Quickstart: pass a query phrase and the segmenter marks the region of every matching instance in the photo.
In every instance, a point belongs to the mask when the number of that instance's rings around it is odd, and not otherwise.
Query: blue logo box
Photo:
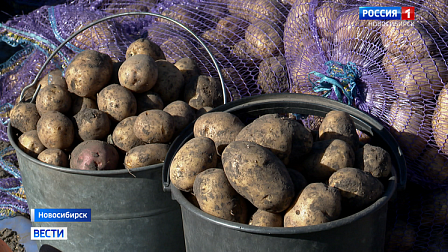
[[[31,222],[91,222],[91,209],[31,209],[30,215],[31,219]]]
[[[400,7],[359,7],[359,20],[401,20],[402,18],[402,8]]]

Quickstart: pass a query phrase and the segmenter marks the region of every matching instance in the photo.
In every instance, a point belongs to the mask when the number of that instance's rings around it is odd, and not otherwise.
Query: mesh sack
[[[199,36],[214,55],[222,71],[224,80],[232,99],[264,93],[285,92],[289,91],[289,82],[286,69],[286,61],[284,57],[283,34],[283,27],[288,11],[288,5],[276,0],[250,1],[235,0],[229,1],[216,1],[162,1],[154,8],[163,15],[170,17],[182,23]],[[184,57],[191,57],[197,62],[203,74],[217,76],[211,60],[195,38],[173,25],[167,21],[157,19],[147,27],[148,33],[148,38],[161,46],[167,56],[167,60],[173,63]]]
[[[445,189],[437,189],[431,190],[425,189],[415,184],[408,184],[406,191],[399,193],[395,200],[389,203],[385,250],[386,252],[405,251],[428,251],[439,252],[448,251],[448,234],[447,230],[448,224],[448,191]]]
[[[444,12],[447,8],[446,2],[442,3],[436,0],[418,2],[383,0],[359,1],[344,0],[332,1],[304,1],[300,0],[295,2],[289,13],[285,26],[284,39],[286,60],[291,82],[290,92],[321,95],[350,104],[367,113],[381,122],[394,135],[405,155],[408,169],[409,180],[418,183],[427,188],[446,187],[448,183],[445,169],[446,153],[444,146],[448,133],[445,129],[446,122],[444,110],[445,102],[444,87],[448,80],[448,66],[445,57],[447,50]],[[360,6],[415,6],[415,21],[381,21],[359,20],[359,10]]]
[[[3,176],[0,179],[0,220],[10,217],[13,217],[19,214],[29,214],[29,211],[24,190],[22,184],[21,174],[16,165],[17,161],[14,148],[10,146],[0,151],[0,169],[3,173],[7,173],[7,176]]]

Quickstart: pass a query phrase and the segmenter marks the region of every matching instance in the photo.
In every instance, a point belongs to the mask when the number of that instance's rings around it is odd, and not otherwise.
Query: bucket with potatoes
[[[40,78],[41,70],[33,83],[25,87],[17,103],[11,111],[8,137],[16,151],[28,204],[30,209],[91,209],[91,222],[33,222],[34,227],[67,227],[68,240],[38,240],[38,246],[49,245],[62,251],[174,251],[185,251],[180,205],[162,190],[162,165],[170,145],[186,126],[202,114],[225,103],[226,95],[223,91],[223,82],[210,76],[202,75],[194,60],[187,58],[181,59],[174,64],[167,61],[163,52],[158,45],[147,39],[138,39],[127,47],[125,62],[114,62],[108,54],[93,50],[85,50],[75,55],[64,70],[55,70]],[[78,34],[96,23],[92,23],[77,32]],[[51,55],[42,68],[51,60]],[[102,21],[116,17],[112,15]],[[27,89],[37,91],[26,93]]]
[[[279,94],[267,94],[244,98],[220,106],[201,116],[186,128],[170,147],[163,168],[164,189],[171,192],[173,197],[181,206],[186,248],[188,251],[384,251],[388,202],[392,200],[398,188],[404,189],[406,182],[406,168],[403,155],[395,140],[383,126],[365,113],[343,103],[312,95],[283,93]],[[313,125],[307,124],[313,116]]]

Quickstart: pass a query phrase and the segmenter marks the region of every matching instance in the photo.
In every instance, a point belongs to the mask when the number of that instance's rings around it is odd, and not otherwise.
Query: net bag
[[[197,34],[211,51],[217,60],[223,74],[226,86],[233,99],[265,93],[284,92],[289,91],[289,82],[286,69],[286,61],[284,57],[283,34],[283,25],[288,12],[288,5],[275,0],[251,1],[234,0],[230,1],[218,1],[162,1],[156,6],[155,11],[179,21]],[[173,63],[184,57],[191,57],[197,61],[203,74],[216,76],[210,59],[194,38],[184,33],[168,22],[156,19],[147,27],[148,38],[159,44],[164,51],[168,60]]]
[[[336,1],[298,0],[292,7],[286,22],[284,39],[286,60],[291,82],[291,92],[321,95],[355,106],[380,121],[393,133],[406,157],[409,179],[427,188],[447,187],[448,183],[448,175],[445,142],[447,138],[445,105],[447,106],[445,86],[448,80],[448,67],[445,56],[447,51],[444,11],[448,8],[446,4],[436,0],[419,2],[413,1],[392,1],[380,0],[362,1],[340,0]],[[415,6],[415,20],[411,21],[394,20],[384,21],[359,20],[359,10],[360,6]]]

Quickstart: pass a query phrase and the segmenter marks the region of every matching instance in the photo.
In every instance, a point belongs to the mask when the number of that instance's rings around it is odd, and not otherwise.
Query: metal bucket
[[[161,184],[162,164],[138,168],[132,170],[133,177],[126,169],[105,171],[86,171],[54,166],[42,162],[24,153],[18,146],[18,132],[8,125],[8,135],[11,145],[15,148],[22,177],[23,185],[27,198],[29,209],[52,208],[68,209],[72,208],[91,209],[91,222],[32,222],[33,227],[67,227],[67,240],[59,240],[37,241],[39,248],[46,243],[62,251],[106,251],[185,251],[181,214],[179,204],[172,199],[170,195],[164,192]]]
[[[32,223],[34,227],[67,227],[68,239],[64,241],[38,241],[39,248],[44,245],[50,245],[57,249],[68,252],[83,251],[166,251],[174,252],[185,251],[185,247],[180,206],[169,194],[164,193],[161,181],[163,164],[154,165],[132,169],[132,176],[127,170],[93,171],[85,171],[59,167],[47,164],[29,156],[18,147],[18,131],[8,125],[8,137],[17,154],[18,160],[29,209],[50,208],[80,208],[91,209],[91,222],[85,223],[36,222]],[[23,89],[20,96],[21,103],[26,90],[36,85],[44,69],[61,48],[77,35],[96,24],[118,17],[130,15],[149,15],[167,20],[181,27],[193,36],[204,48],[209,55],[217,71],[223,90],[224,104],[228,100],[228,96],[220,69],[214,56],[201,39],[184,25],[177,21],[165,16],[149,12],[128,12],[108,16],[84,26],[71,35],[56,48],[41,67],[33,82]],[[31,102],[35,101],[41,85],[38,85]]]
[[[329,99],[316,96],[300,94],[270,94],[246,98],[225,104],[212,111],[225,111],[237,115],[240,119],[255,118],[261,115],[271,113],[292,113],[323,116],[329,111],[334,110],[346,111],[352,116],[357,128],[371,135],[374,140],[373,145],[381,146],[390,152],[393,162],[394,168],[385,188],[385,194],[372,205],[357,213],[331,222],[312,226],[291,228],[271,227],[258,227],[229,221],[212,216],[202,211],[189,202],[185,197],[182,192],[169,183],[169,169],[172,159],[180,147],[187,141],[193,137],[193,124],[189,125],[172,145],[165,160],[163,172],[164,185],[165,191],[171,191],[173,197],[181,205],[186,244],[186,251],[199,252],[215,251],[219,252],[232,251],[246,251],[269,252],[276,251],[337,252],[356,251],[371,252],[384,250],[388,202],[394,195],[397,188],[404,189],[406,182],[406,168],[403,155],[397,143],[390,133],[376,121],[366,114],[350,106]]]

